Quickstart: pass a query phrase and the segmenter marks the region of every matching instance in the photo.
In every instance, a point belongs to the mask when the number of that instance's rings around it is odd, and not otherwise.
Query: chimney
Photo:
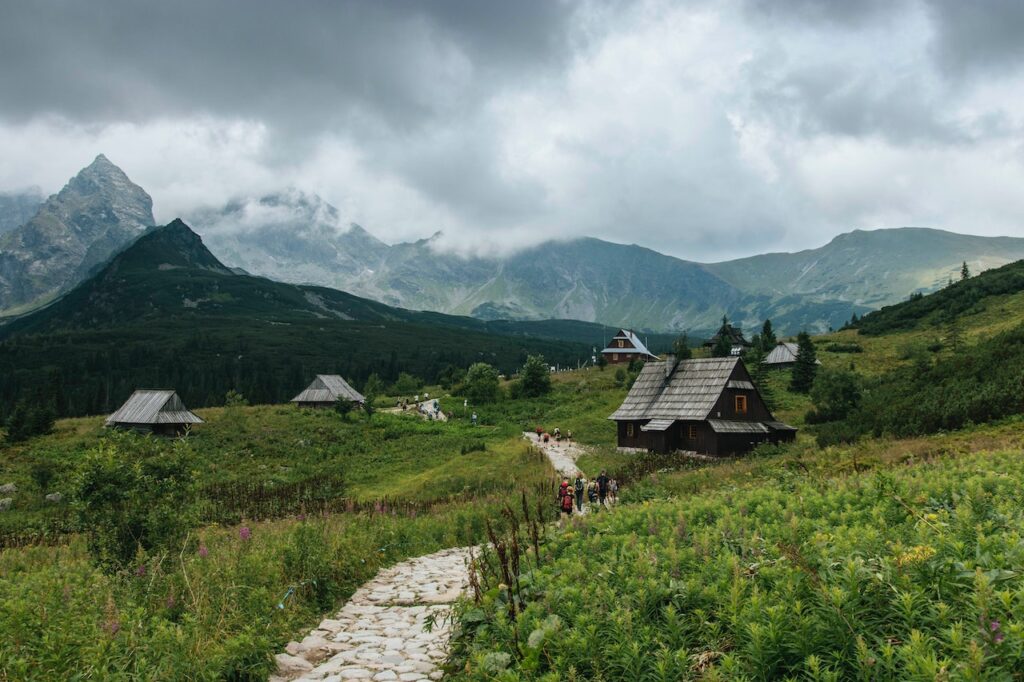
[[[666,355],[664,371],[664,376],[667,381],[676,367],[676,356],[671,353]]]

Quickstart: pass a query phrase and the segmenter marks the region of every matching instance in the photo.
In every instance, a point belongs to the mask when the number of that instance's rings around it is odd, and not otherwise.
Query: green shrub
[[[463,386],[463,392],[473,405],[492,403],[497,400],[499,393],[499,375],[497,369],[486,363],[479,362],[472,365],[468,371]]]
[[[80,526],[87,531],[89,549],[94,561],[108,571],[116,571],[145,561],[148,556],[162,552],[179,552],[188,529],[194,525],[193,502],[193,475],[189,465],[189,453],[184,443],[170,451],[162,451],[148,446],[144,438],[127,434],[120,434],[109,439],[87,454],[75,475],[72,497]]]
[[[542,355],[529,355],[522,369],[517,383],[519,388],[518,397],[533,398],[548,394],[551,390],[551,382],[550,369]]]

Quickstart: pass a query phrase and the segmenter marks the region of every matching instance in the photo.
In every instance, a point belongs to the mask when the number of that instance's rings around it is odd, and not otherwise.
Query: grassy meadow
[[[548,528],[538,556],[527,550],[514,588],[483,574],[481,598],[463,603],[450,668],[456,680],[869,679],[1014,679],[1024,674],[1024,612],[1023,420],[1020,415],[911,438],[867,437],[854,443],[820,447],[804,421],[811,399],[788,391],[789,370],[767,374],[777,417],[802,428],[795,444],[764,448],[745,458],[714,461],[617,453],[611,413],[626,395],[629,378],[609,367],[554,374],[549,395],[464,407],[462,397],[426,387],[453,417],[450,422],[426,422],[413,412],[339,415],[278,404],[197,409],[206,422],[180,441],[110,433],[98,417],[59,420],[53,433],[2,448],[0,484],[15,483],[12,504],[0,521],[0,679],[266,679],[275,653],[317,623],[382,566],[437,549],[483,542],[488,521],[511,533],[501,510],[520,505],[523,492],[547,511],[553,470],[520,436],[538,426],[572,433],[588,450],[578,464],[590,476],[604,468],[627,484],[616,512],[576,518],[566,529]],[[74,497],[91,462],[109,460],[151,482],[139,463],[187,462],[189,527],[173,546],[156,546],[113,570],[97,562],[86,506]],[[866,380],[912,366],[921,356],[952,357],[939,326],[929,324],[879,336],[847,330],[815,338],[823,368],[852,368]],[[1024,296],[1001,296],[963,318],[963,344],[970,346],[1024,321]],[[379,409],[395,405],[394,396],[379,398]],[[57,504],[44,499],[53,491],[65,495]]]

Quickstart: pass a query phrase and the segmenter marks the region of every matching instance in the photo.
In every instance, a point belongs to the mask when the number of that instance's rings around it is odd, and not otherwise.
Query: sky
[[[354,221],[387,242],[419,239],[441,230],[438,247],[465,252],[507,252],[553,238],[588,236],[645,246],[689,260],[706,261],[819,246],[841,231],[923,225],[974,234],[1024,236],[1024,3],[1011,0],[866,0],[855,2],[728,0],[721,2],[613,1],[603,2],[428,0],[272,2],[268,0],[43,0],[0,4],[0,192],[35,187],[51,193],[102,152],[152,195],[157,221],[291,187],[318,194],[338,208],[344,225]]]

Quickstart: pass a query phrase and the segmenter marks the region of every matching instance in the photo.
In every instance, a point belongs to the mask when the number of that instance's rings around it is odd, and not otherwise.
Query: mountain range
[[[400,309],[329,288],[289,284],[237,272],[221,263],[186,224],[178,219],[165,226],[150,228],[76,287],[49,304],[0,326],[0,415],[18,399],[51,389],[66,402],[61,414],[92,414],[108,411],[140,386],[173,386],[195,405],[220,404],[226,391],[235,388],[258,402],[283,402],[299,391],[315,373],[339,373],[360,384],[373,372],[392,382],[402,370],[434,382],[446,371],[484,360],[509,373],[520,366],[529,354],[542,354],[550,363],[575,366],[587,360],[606,331],[598,324],[575,321],[492,321]],[[672,339],[665,337],[654,340],[665,348]]]
[[[823,246],[795,253],[772,253],[719,263],[700,263],[672,257],[643,247],[586,238],[547,242],[501,257],[462,256],[439,249],[435,238],[390,245],[342,217],[337,209],[315,195],[289,190],[252,199],[235,199],[224,206],[197,210],[186,216],[218,259],[233,271],[260,275],[284,282],[332,287],[397,307],[493,320],[571,319],[666,332],[688,329],[692,336],[703,336],[716,328],[723,314],[750,331],[768,317],[782,333],[838,327],[853,316],[906,299],[911,293],[932,291],[958,277],[963,260],[974,273],[1024,257],[1024,239],[979,237],[925,228],[902,228],[844,233]],[[102,155],[57,194],[47,199],[26,223],[0,237],[0,314],[16,315],[64,293],[153,223],[151,198]]]
[[[91,269],[107,260],[140,234],[141,230],[154,224],[151,198],[145,191],[130,181],[123,171],[100,154],[92,163],[77,174],[58,193],[47,198],[24,224],[0,236],[0,310],[10,313],[37,307],[74,286],[88,275]]]

